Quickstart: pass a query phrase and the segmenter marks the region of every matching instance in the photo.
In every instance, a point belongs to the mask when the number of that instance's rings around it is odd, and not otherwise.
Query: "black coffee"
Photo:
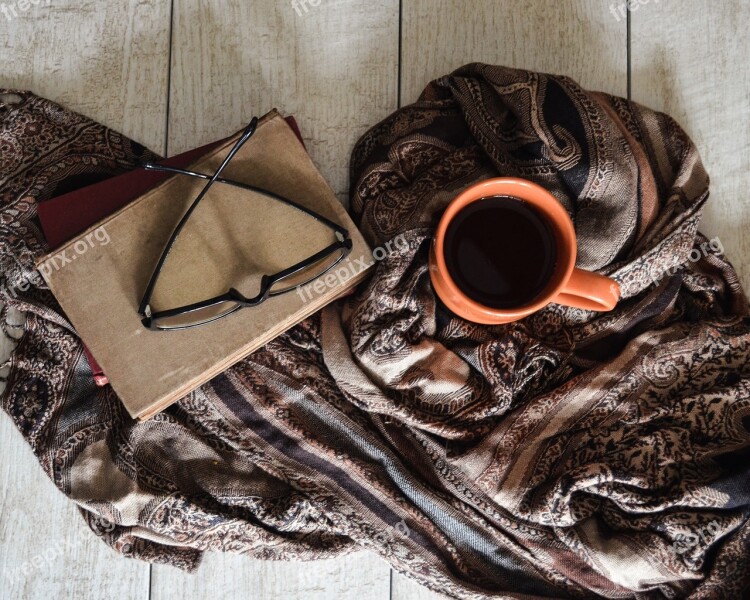
[[[556,262],[556,247],[554,233],[547,221],[528,203],[512,197],[496,196],[476,201],[459,211],[448,227],[444,242],[444,255],[450,276],[463,292],[478,303],[494,308],[504,309],[522,306],[531,302],[540,295],[552,277]]]

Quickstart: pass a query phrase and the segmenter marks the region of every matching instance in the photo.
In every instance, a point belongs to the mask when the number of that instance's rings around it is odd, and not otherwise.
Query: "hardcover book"
[[[137,309],[149,277],[173,229],[206,182],[202,179],[177,174],[144,192],[138,198],[77,235],[39,261],[38,269],[133,418],[147,419],[357,285],[373,262],[371,250],[313,163],[292,129],[275,110],[262,118],[254,135],[243,145],[222,174],[224,178],[259,188],[290,199],[347,229],[353,245],[348,256],[314,282],[202,326],[174,331],[157,331],[145,328]],[[225,292],[231,287],[250,297],[264,275],[277,272],[322,248],[331,232],[306,213],[264,194],[227,184],[216,183],[195,210],[169,255],[153,293],[152,303],[157,310],[190,304]],[[189,166],[191,171],[212,175],[236,140],[236,136],[208,147],[208,151]]]

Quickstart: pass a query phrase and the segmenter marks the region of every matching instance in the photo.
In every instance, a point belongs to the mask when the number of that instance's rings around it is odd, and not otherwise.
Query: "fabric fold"
[[[155,155],[116,133],[28,92],[16,92],[21,102],[0,106],[0,261],[2,302],[25,312],[24,334],[13,354],[2,404],[57,487],[77,502],[94,533],[123,555],[193,570],[204,551],[229,551],[263,559],[310,560],[366,549],[429,588],[455,598],[741,598],[750,591],[750,318],[747,299],[719,239],[698,234],[701,211],[708,197],[708,179],[694,144],[671,118],[624,99],[584,90],[569,78],[473,63],[430,83],[416,103],[400,109],[367,132],[352,151],[350,207],[372,248],[384,248],[371,276],[354,295],[325,308],[145,424],[131,421],[110,388],[95,387],[80,342],[49,292],[32,279],[34,259],[47,249],[34,219],[37,203],[60,192],[130,168]],[[579,240],[578,266],[603,272],[619,281],[624,297],[612,313],[597,313],[552,305],[521,321],[494,327],[471,324],[449,313],[431,291],[426,257],[434,226],[450,200],[469,185],[493,176],[520,176],[547,187],[572,215]]]

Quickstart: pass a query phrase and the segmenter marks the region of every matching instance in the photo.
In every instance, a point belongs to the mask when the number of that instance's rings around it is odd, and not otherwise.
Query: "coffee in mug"
[[[552,302],[589,310],[610,311],[619,300],[620,292],[617,282],[606,276],[575,268],[577,245],[573,224],[565,208],[552,194],[537,184],[517,178],[495,178],[471,186],[452,201],[439,222],[430,251],[430,275],[435,291],[447,307],[458,315],[478,323],[491,324],[507,323],[527,316]]]
[[[445,259],[448,272],[460,289],[472,299],[492,308],[507,308],[521,306],[532,301],[542,293],[553,274],[556,262],[556,247],[553,229],[533,206],[517,198],[506,196],[496,196],[481,199],[463,208],[453,219],[446,232],[444,246]]]

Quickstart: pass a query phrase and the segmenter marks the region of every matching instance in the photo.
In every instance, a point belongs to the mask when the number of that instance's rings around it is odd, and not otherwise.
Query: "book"
[[[357,285],[373,263],[372,252],[292,130],[275,110],[261,119],[256,131],[231,161],[222,176],[287,197],[348,229],[352,244],[352,252],[326,275],[305,286],[202,326],[175,331],[156,331],[145,328],[137,311],[145,286],[170,234],[206,181],[182,175],[172,176],[54,250],[37,262],[41,274],[132,417],[147,419]],[[307,214],[261,194],[218,182],[196,209],[170,254],[152,296],[155,310],[163,310],[212,297],[234,287],[249,296],[263,274],[274,273],[321,248],[325,235],[331,235]],[[190,170],[212,174],[238,138],[233,136],[190,165]]]
[[[55,197],[40,203],[37,212],[46,241],[51,248],[57,248],[102,219],[169,178],[169,173],[139,169],[134,169],[127,172]],[[172,167],[185,168],[227,140],[220,140],[160,161],[159,164]],[[84,343],[84,352],[91,368],[95,383],[99,386],[106,386],[109,382],[107,376],[90,351]],[[286,116],[285,120],[304,147],[304,143],[297,123],[293,116]]]

